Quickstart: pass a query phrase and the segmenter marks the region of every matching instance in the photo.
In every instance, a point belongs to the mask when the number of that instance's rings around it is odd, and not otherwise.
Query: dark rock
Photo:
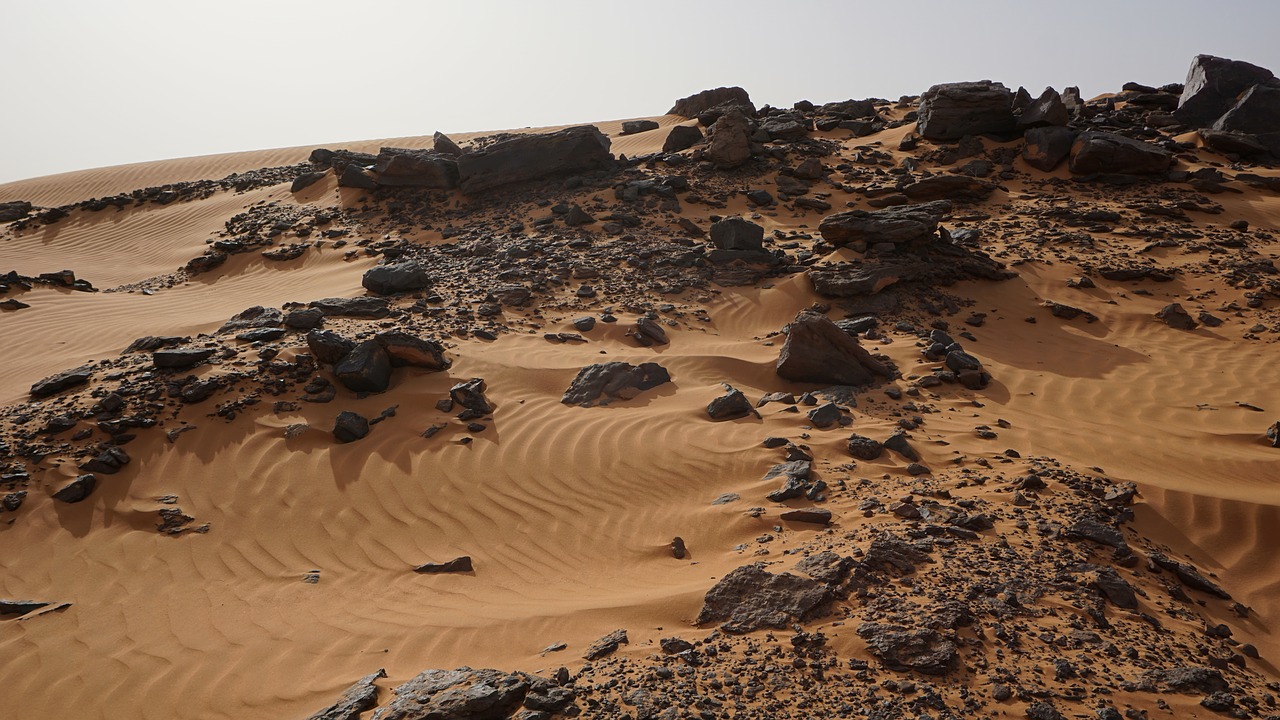
[[[625,136],[657,129],[660,127],[659,123],[651,120],[633,120],[623,122],[620,134]]]
[[[398,263],[377,266],[369,270],[363,275],[362,284],[366,290],[383,295],[388,295],[427,288],[432,285],[431,276],[425,268],[415,261],[406,261]]]
[[[375,190],[378,186],[377,178],[368,167],[352,164],[345,167],[338,176],[338,186],[343,187],[370,190]]]
[[[1192,566],[1172,559],[1160,553],[1152,553],[1148,556],[1154,564],[1164,570],[1173,572],[1183,585],[1227,600],[1231,599],[1231,595],[1215,583],[1204,576]]]
[[[707,405],[706,411],[711,420],[730,420],[758,414],[752,404],[740,390],[729,388],[725,394],[714,399]]]
[[[91,494],[97,485],[97,478],[92,472],[78,476],[53,493],[53,498],[62,502],[71,504],[81,502]]]
[[[663,153],[676,153],[687,149],[702,141],[704,133],[695,125],[675,125],[669,132],[663,146]]]
[[[456,158],[430,150],[395,148],[385,147],[379,150],[374,168],[379,186],[410,186],[437,189],[452,189],[457,186],[459,176]]]
[[[4,599],[0,599],[0,615],[24,615],[52,604],[49,602],[39,601]]]
[[[281,326],[283,319],[283,313],[277,308],[258,306],[252,306],[242,311],[231,318],[219,328],[218,333],[237,332],[252,329]],[[159,347],[139,348],[153,350]]]
[[[88,473],[105,474],[114,474],[120,471],[123,467],[131,462],[131,458],[123,448],[112,446],[106,448],[99,454],[79,465],[80,470]]]
[[[389,355],[379,342],[371,339],[358,344],[338,362],[334,366],[333,371],[340,383],[354,392],[383,392],[389,389],[392,369]]]
[[[1239,155],[1245,157],[1250,157],[1265,154],[1271,150],[1255,136],[1241,133],[1202,129],[1199,133],[1206,147],[1219,153]]]
[[[858,625],[857,634],[867,642],[868,648],[887,668],[900,671],[915,671],[932,675],[940,675],[949,672],[956,664],[958,649],[953,639],[944,636],[937,630],[930,628],[909,629],[901,626],[869,622]]]
[[[758,252],[763,251],[763,241],[764,229],[759,225],[738,216],[733,216],[721,220],[712,224],[710,228],[710,237],[713,244],[719,249]]]
[[[313,185],[324,178],[328,173],[324,171],[317,171],[315,172],[306,172],[299,175],[292,182],[290,188],[290,193],[297,193]]]
[[[355,347],[355,343],[331,331],[321,330],[313,330],[306,335],[306,341],[310,352],[317,362],[327,364],[334,364],[339,362],[349,354]]]
[[[1064,159],[1069,155],[1076,136],[1075,131],[1064,127],[1041,127],[1027,130],[1024,136],[1025,144],[1022,151],[1022,159],[1033,168],[1046,172],[1052,171]]]
[[[360,679],[342,694],[340,698],[334,704],[311,715],[307,720],[359,720],[361,713],[377,707],[378,688],[375,684],[376,680],[387,677],[384,669],[379,670]]]
[[[323,324],[324,318],[323,312],[316,308],[300,308],[302,309],[293,310],[284,315],[283,322],[286,327],[297,330],[309,330],[318,328]]]
[[[648,347],[655,345],[665,345],[670,343],[665,331],[657,321],[647,316],[642,316],[637,319],[635,326],[627,334],[635,339],[641,346]]]
[[[326,298],[309,302],[310,307],[319,309],[328,317],[352,317],[370,319],[380,319],[389,316],[391,312],[388,302],[382,298],[370,297],[359,297],[355,298]]]
[[[883,445],[877,441],[858,434],[853,434],[849,439],[847,445],[849,452],[854,457],[866,461],[873,461],[879,458],[883,452]]]
[[[658,386],[670,381],[670,376],[664,368],[655,363],[642,363],[638,366],[623,362],[611,362],[587,366],[581,369],[561,398],[562,403],[587,407],[612,398],[631,399],[641,392]]]
[[[1081,134],[1073,143],[1069,165],[1071,173],[1085,175],[1098,173],[1140,175],[1158,175],[1167,172],[1172,162],[1172,156],[1160,147],[1112,133],[1090,131]]]
[[[472,194],[503,185],[556,175],[611,168],[615,160],[609,151],[611,141],[594,126],[578,126],[546,134],[526,134],[495,143],[482,150],[470,152],[459,157],[460,187],[464,193]]]
[[[309,157],[309,162],[316,165],[333,168],[339,176],[349,165],[372,166],[376,161],[376,157],[369,153],[340,150],[333,151],[327,149],[319,148],[312,151]]]
[[[1274,87],[1256,85],[1247,90],[1232,107],[1213,124],[1213,130],[1220,131],[1268,135],[1280,132],[1280,86]]]
[[[1200,693],[1209,694],[1228,690],[1228,683],[1218,669],[1194,666],[1184,666],[1172,668],[1147,671],[1146,676],[1165,685],[1171,690],[1184,693]]]
[[[685,542],[681,537],[677,536],[671,541],[670,546],[672,556],[676,559],[684,559],[687,555],[687,548]]]
[[[823,583],[787,573],[771,574],[758,565],[749,565],[733,570],[708,591],[704,599],[704,604],[694,623],[698,625],[714,622],[723,623],[721,628],[730,633],[744,633],[766,628],[782,628],[795,621],[804,621],[816,615],[831,598],[830,589]]]
[[[237,340],[245,342],[270,342],[279,339],[284,336],[287,332],[285,328],[258,328],[235,335]]]
[[[774,502],[782,502],[802,496],[810,486],[811,461],[798,459],[774,465],[764,476],[763,481],[775,480],[781,477],[784,481],[783,487],[768,494],[768,499]]]
[[[829,402],[818,406],[807,413],[807,417],[813,426],[822,429],[835,425],[840,424],[844,416],[843,412],[837,404]]]
[[[892,451],[912,462],[920,462],[921,458],[919,454],[910,444],[905,433],[898,431],[893,434],[883,442],[883,447]]]
[[[337,441],[341,443],[349,443],[367,436],[370,431],[370,425],[368,420],[359,414],[349,411],[343,411],[336,417],[333,433]]]
[[[1069,113],[1058,92],[1051,87],[1046,89],[1043,93],[1022,111],[1017,120],[1017,128],[1021,130],[1042,127],[1067,125],[1070,119]]]
[[[9,201],[0,203],[0,222],[9,222],[22,219],[28,216],[31,212],[33,208],[32,202],[24,201]]]
[[[32,385],[29,392],[33,398],[41,399],[84,384],[92,377],[93,371],[88,365],[68,370],[46,378]]]
[[[867,385],[879,378],[887,378],[892,374],[889,368],[874,358],[852,338],[833,323],[824,315],[807,310],[800,312],[788,327],[787,336],[776,364],[776,371],[781,377],[799,382],[851,385]]]
[[[667,114],[693,118],[711,108],[728,103],[748,108],[754,113],[754,107],[747,92],[740,87],[734,87],[721,87],[702,91],[693,95],[677,100],[674,106],[669,110]]]
[[[607,656],[615,652],[621,644],[629,644],[627,633],[625,629],[618,629],[602,637],[590,645],[583,655],[584,660],[592,661]]]
[[[16,512],[22,505],[27,495],[27,491],[20,490],[6,493],[0,497],[0,507],[10,512]]]
[[[996,187],[991,183],[964,175],[933,175],[902,187],[901,192],[913,201],[922,202],[941,200],[950,200],[958,202],[975,202],[983,200],[990,196]],[[902,206],[878,212],[892,214],[890,210],[911,206]]]
[[[673,655],[689,651],[694,649],[694,644],[680,638],[662,638],[659,643],[660,647],[665,654]]]
[[[823,525],[829,525],[832,520],[832,514],[830,510],[819,508],[802,508],[786,511],[780,514],[780,519],[789,522],[799,522]]]
[[[803,573],[819,581],[832,586],[837,585],[845,580],[856,563],[852,557],[843,557],[829,550],[824,551],[805,557],[796,564],[795,570]]]
[[[450,367],[451,363],[444,355],[444,349],[438,342],[418,337],[399,330],[389,330],[377,334],[374,338],[387,354],[392,367],[415,367],[435,371],[443,371]]]
[[[463,149],[442,132],[436,131],[433,135],[433,149],[439,154],[451,157],[458,157],[464,154]]]
[[[1280,84],[1270,70],[1241,61],[1236,61],[1209,55],[1197,55],[1193,60],[1174,116],[1185,125],[1198,128],[1209,126],[1234,106],[1241,95],[1255,85],[1276,87]]]
[[[875,211],[851,210],[828,216],[821,221],[818,229],[825,241],[837,246],[853,245],[856,250],[882,243],[901,245],[931,241],[936,235],[939,221],[952,210],[952,205],[944,200],[926,203],[902,205]]]
[[[1030,720],[1067,720],[1051,703],[1044,701],[1037,701],[1030,704],[1027,709],[1025,715]]]
[[[493,406],[485,395],[486,387],[485,381],[480,378],[474,378],[468,381],[456,384],[450,389],[450,398],[458,405],[480,415],[486,415],[493,412]]]
[[[566,214],[563,219],[565,224],[572,227],[576,227],[583,226],[595,223],[596,219],[589,214],[582,210],[580,206],[574,204]]]
[[[742,112],[736,109],[732,109],[719,118],[708,132],[709,142],[704,154],[705,159],[709,160],[718,168],[724,170],[736,168],[746,163],[751,158],[751,136],[753,132],[750,121]]]
[[[186,369],[200,365],[208,361],[215,353],[217,349],[208,348],[204,349],[169,349],[156,351],[152,355],[152,361],[154,366],[159,369]]]
[[[1007,133],[1015,129],[1016,121],[1012,111],[1013,93],[1001,84],[985,80],[976,82],[966,82],[935,85],[922,95],[918,111],[918,132],[926,139],[938,141],[955,141],[965,136],[991,133]]]
[[[1155,317],[1163,322],[1171,328],[1182,330],[1192,330],[1198,327],[1198,323],[1180,304],[1175,302],[1164,307],[1155,314]]]
[[[914,571],[917,566],[928,561],[928,556],[893,534],[886,533],[874,538],[865,553],[861,565],[867,568],[882,571],[894,571],[905,574]]]
[[[440,563],[426,563],[415,567],[413,572],[424,574],[465,573],[474,571],[472,559],[470,556],[462,556]]]
[[[1126,581],[1112,568],[1102,568],[1095,572],[1089,584],[1111,603],[1119,608],[1133,610],[1138,608],[1137,596],[1132,586]]]
[[[1128,549],[1127,543],[1122,532],[1116,528],[1095,517],[1083,517],[1065,529],[1065,536],[1074,539],[1085,539],[1118,549]]]
[[[530,693],[530,677],[522,674],[510,674],[491,669],[473,670],[467,666],[454,670],[427,670],[404,684],[393,689],[396,698],[374,713],[373,720],[505,720],[517,711]]]

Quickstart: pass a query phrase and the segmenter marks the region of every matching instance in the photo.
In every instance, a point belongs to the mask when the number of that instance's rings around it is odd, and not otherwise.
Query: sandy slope
[[[758,448],[762,436],[794,432],[794,421],[767,411],[762,421],[709,424],[702,409],[727,380],[752,395],[795,387],[772,372],[777,349],[759,340],[816,300],[799,275],[764,288],[729,288],[710,307],[707,331],[674,330],[672,344],[654,351],[628,345],[619,326],[603,328],[588,345],[551,345],[538,336],[507,335],[492,343],[459,342],[448,374],[402,374],[397,393],[226,422],[190,409],[181,418],[198,427],[170,443],[160,434],[143,435],[129,447],[134,469],[107,480],[91,503],[56,505],[43,490],[76,470],[62,467],[30,496],[21,522],[0,526],[0,596],[72,601],[70,609],[22,621],[0,620],[0,678],[12,717],[264,718],[305,717],[365,672],[385,666],[391,686],[428,667],[552,668],[575,659],[586,644],[617,626],[631,629],[632,653],[690,623],[712,578],[750,560],[734,547],[774,528],[776,507],[757,519],[745,514],[769,486],[758,479],[774,458]],[[1221,617],[1269,657],[1280,657],[1280,556],[1280,499],[1275,452],[1258,440],[1280,403],[1280,386],[1268,382],[1276,346],[1241,340],[1243,319],[1191,333],[1173,333],[1150,316],[1167,302],[1204,289],[1213,280],[1169,283],[1143,298],[1114,283],[1092,291],[1066,290],[1070,267],[1028,264],[1012,282],[958,287],[990,316],[972,345],[996,378],[977,408],[961,396],[944,398],[921,436],[930,464],[1017,448],[1023,455],[1046,455],[1143,485],[1138,531],[1193,555],[1257,613],[1251,621]],[[19,402],[30,384],[51,371],[115,354],[138,335],[207,333],[245,306],[360,294],[359,275],[374,263],[327,250],[280,266],[242,255],[221,271],[148,296],[138,292],[83,294],[42,289],[23,296],[33,308],[2,316],[0,401]],[[169,273],[196,254],[227,217],[260,200],[290,201],[278,187],[159,208],[76,216],[48,231],[3,241],[5,265],[29,274],[68,266],[103,289]],[[0,186],[0,198],[20,196],[48,205],[150,185],[303,160],[307,150],[295,148],[94,170]],[[579,367],[603,360],[658,361],[670,370],[675,383],[617,407],[582,409],[557,402]],[[498,407],[494,424],[465,446],[453,430],[427,442],[418,433],[444,416],[433,405],[454,381],[483,376]],[[375,415],[394,402],[398,412],[361,443],[334,446],[327,431],[340,408]],[[154,532],[160,496],[172,494],[210,533],[172,538]],[[1261,226],[1280,225],[1280,201],[1221,198],[1229,213]],[[476,558],[472,576],[418,576],[409,567],[465,554]],[[1067,301],[1098,314],[1095,324],[1058,322],[1036,304],[1046,298]],[[641,153],[660,145],[662,130],[615,141],[614,152]],[[900,342],[881,348],[909,375],[919,351]],[[847,432],[814,432],[810,445],[836,454]],[[767,229],[814,227],[816,217],[766,217]],[[856,413],[856,430],[886,435],[892,421]],[[1010,422],[995,442],[974,437],[974,425]],[[680,534],[693,552],[683,563],[671,558],[666,544]],[[347,145],[359,149],[430,142],[419,138]],[[313,429],[286,441],[282,428],[302,421]],[[543,658],[540,649],[565,641],[570,650]],[[737,504],[710,504],[726,491],[744,496]],[[864,473],[900,471],[888,458]],[[301,582],[314,569],[320,583]]]

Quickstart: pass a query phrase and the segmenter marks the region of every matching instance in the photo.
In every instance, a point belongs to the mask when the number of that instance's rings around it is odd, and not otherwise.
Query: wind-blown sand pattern
[[[1280,417],[1280,383],[1270,382],[1278,346],[1279,151],[1227,152],[1205,122],[1176,114],[1182,87],[1133,88],[1084,103],[1053,93],[1024,108],[987,87],[964,87],[997,117],[938,138],[946,107],[930,99],[756,110],[731,93],[634,133],[607,121],[608,158],[471,194],[455,187],[390,187],[385,167],[369,173],[377,188],[345,187],[344,163],[292,148],[104,168],[0,185],[0,200],[34,204],[0,229],[0,301],[0,404],[0,600],[50,603],[36,608],[0,605],[0,677],[7,717],[307,719],[369,673],[372,701],[325,718],[595,717],[1272,717],[1280,687],[1280,453],[1266,432]],[[357,342],[394,329],[439,345],[448,368],[397,367],[373,393],[351,389],[298,325],[248,341],[222,325],[253,305],[294,313],[321,298],[385,298],[390,313],[368,320],[326,312],[322,328]],[[855,390],[821,376],[784,380],[777,363],[804,323],[872,316],[877,324],[840,335],[891,368]],[[1041,136],[1014,124],[1131,136],[1166,163],[1155,173],[1124,157],[1086,174],[1082,148],[1046,169],[1029,165],[1023,149]],[[560,402],[583,367],[610,362],[660,364],[671,382],[620,390],[590,408]],[[939,198],[950,202],[914,237],[842,236],[829,218],[850,209],[881,213]],[[497,668],[493,677],[463,671],[452,690],[488,708],[474,712],[419,689],[430,709],[407,710],[393,692],[425,669]],[[145,336],[172,337],[169,349],[213,349],[189,368],[155,368],[153,350],[125,351]],[[875,289],[835,297],[814,284],[817,270],[884,272]],[[779,597],[725,590],[754,562],[765,562],[753,588],[785,572],[797,583]],[[785,480],[765,473],[793,458],[812,458],[812,473],[792,498],[767,499]],[[461,176],[493,132],[453,135],[468,156],[418,155]],[[851,433],[882,441],[903,431],[918,461],[895,449],[868,460],[850,452]],[[329,145],[353,152],[441,147],[427,136]],[[441,401],[471,378],[483,378],[488,413]],[[729,385],[756,406],[713,421],[707,408]],[[95,209],[85,201],[162,186],[176,195]],[[344,410],[377,422],[353,442],[338,442],[334,421]],[[88,382],[45,393],[32,385],[77,366],[93,370]],[[390,290],[375,283],[383,266],[413,267],[415,282]],[[663,150],[677,124],[711,133],[685,149]],[[97,485],[78,502],[57,491],[89,471]],[[80,465],[117,446],[130,460],[120,468]],[[414,568],[467,556],[470,572],[414,572]],[[721,235],[730,217],[743,217],[764,239]],[[1196,321],[1190,330],[1156,317],[1175,302]],[[626,643],[584,660],[594,642],[620,628]],[[837,423],[819,428],[807,413],[832,399]],[[781,517],[812,508],[831,512],[831,525]],[[554,163],[587,151],[556,149],[520,161]],[[513,130],[549,143],[577,129]],[[975,357],[980,370],[959,372],[957,352]],[[305,189],[290,186],[305,171],[325,174]],[[68,268],[91,288],[46,275]],[[292,260],[262,254],[297,247]],[[929,177],[958,182],[929,190]]]

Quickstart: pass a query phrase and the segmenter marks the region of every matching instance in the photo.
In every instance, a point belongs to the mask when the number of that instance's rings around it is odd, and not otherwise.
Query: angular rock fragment
[[[761,629],[786,627],[790,622],[807,620],[816,615],[831,598],[827,584],[787,573],[771,574],[759,565],[749,565],[733,570],[708,591],[694,624],[722,623],[721,628],[729,633],[745,633]]]
[[[464,193],[473,194],[504,185],[560,174],[581,172],[609,168],[615,161],[609,150],[611,141],[595,127],[589,125],[573,127],[550,133],[521,135],[495,143],[481,150],[469,152],[459,157],[460,188]]]
[[[337,441],[341,443],[351,443],[368,435],[370,431],[370,425],[368,419],[352,411],[343,411],[336,418],[333,433]]]
[[[833,323],[824,315],[806,310],[800,312],[788,327],[787,336],[776,364],[776,371],[781,377],[799,382],[851,385],[867,385],[881,378],[890,377],[892,373],[886,365],[874,358],[852,338]]]
[[[958,649],[954,640],[931,628],[910,628],[894,625],[870,622],[864,622],[857,627],[857,634],[866,641],[871,652],[888,668],[901,671],[915,671],[932,675],[945,674],[955,667],[958,656]]]
[[[32,385],[30,393],[33,398],[40,399],[56,394],[65,390],[85,384],[92,376],[93,372],[88,365],[64,371],[44,379]]]
[[[670,376],[664,368],[655,363],[644,363],[633,365],[623,362],[611,362],[592,365],[582,368],[562,397],[561,403],[587,407],[598,403],[602,404],[613,398],[630,399],[642,392],[670,381]]]
[[[954,141],[968,135],[979,135],[989,133],[1008,133],[1016,128],[1016,119],[1012,111],[1013,93],[1000,83],[984,80],[976,82],[964,82],[935,85],[927,90],[921,97],[918,113],[918,132],[926,139],[938,141]]]
[[[311,715],[307,720],[358,720],[363,712],[377,707],[378,688],[375,684],[376,680],[387,677],[384,669],[380,669],[362,678],[345,691],[335,703]]]
[[[97,477],[90,472],[77,477],[63,486],[53,493],[53,499],[70,504],[81,502],[91,494],[97,485]]]
[[[354,392],[384,392],[389,388],[392,370],[390,357],[382,345],[376,340],[371,339],[359,343],[338,362],[333,367],[334,374],[345,387]]]
[[[583,658],[589,661],[596,660],[611,654],[617,650],[621,644],[628,644],[629,640],[625,629],[618,629],[604,636],[596,641],[585,651]]]
[[[436,574],[473,572],[473,562],[471,556],[461,556],[444,562],[436,563],[426,563],[415,567],[414,572],[425,574]]]

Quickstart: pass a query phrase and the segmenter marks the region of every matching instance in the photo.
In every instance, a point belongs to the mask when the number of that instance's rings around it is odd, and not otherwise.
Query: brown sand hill
[[[1265,155],[1251,160],[1204,147],[1194,127],[1161,120],[1176,92],[1131,90],[1074,107],[1058,127],[1105,129],[1165,151],[1168,168],[1141,176],[1125,165],[1087,173],[1028,166],[1014,125],[931,140],[913,102],[744,111],[748,157],[733,168],[717,154],[735,119],[658,117],[659,128],[623,135],[622,122],[597,124],[623,161],[484,191],[339,187],[337,171],[298,148],[92,170],[0,186],[0,201],[28,200],[37,207],[0,233],[8,308],[1,313],[0,464],[8,508],[0,513],[0,600],[50,603],[0,605],[0,677],[11,717],[307,718],[370,672],[379,711],[328,717],[396,717],[390,692],[425,669],[498,668],[500,673],[449,676],[484,713],[453,709],[431,717],[907,717],[1193,717],[1274,715],[1280,652],[1280,453],[1264,435],[1280,413],[1280,385],[1268,380],[1275,355],[1280,174]],[[386,297],[380,318],[354,318],[326,309],[323,329],[357,342],[394,329],[442,348],[448,368],[395,367],[384,391],[347,388],[298,326],[222,327],[253,305],[295,313],[322,298]],[[876,316],[876,326],[840,336],[894,371],[855,390],[823,376],[787,381],[775,369],[788,325],[806,308],[833,320]],[[560,402],[582,368],[603,362],[658,363],[671,381],[585,407]],[[942,234],[843,236],[827,218],[850,209],[882,213],[937,198]],[[212,351],[189,368],[157,369],[151,350],[125,350],[143,336],[172,337],[168,349]],[[365,289],[371,269],[416,263],[420,286],[384,296]],[[875,290],[836,297],[814,290],[821,273],[879,273]],[[767,393],[792,394],[715,422],[706,409],[729,384],[755,405]],[[712,143],[664,154],[671,127],[715,121]],[[32,384],[77,366],[92,372],[87,382],[36,398]],[[455,385],[483,377],[488,412],[445,402]],[[850,452],[851,433],[883,442],[901,431],[908,442],[869,459]],[[341,411],[376,420],[365,437],[339,443],[333,428]],[[750,235],[727,241],[711,225],[735,215],[764,230],[759,252]],[[425,137],[342,145],[349,151],[433,147]],[[765,473],[799,459],[795,497],[769,499],[786,478]],[[1155,315],[1176,301],[1197,321],[1194,329],[1175,329]],[[586,661],[592,642],[625,628],[626,644]],[[59,489],[89,471],[97,485],[77,503]],[[427,573],[414,568],[465,556],[471,571]],[[951,339],[982,368],[957,373]],[[808,415],[825,403],[836,421],[824,429]],[[291,192],[294,176],[325,171],[314,185]],[[480,133],[454,137],[466,149],[487,146]],[[97,291],[50,275],[67,268]],[[222,253],[210,270],[190,261]]]

